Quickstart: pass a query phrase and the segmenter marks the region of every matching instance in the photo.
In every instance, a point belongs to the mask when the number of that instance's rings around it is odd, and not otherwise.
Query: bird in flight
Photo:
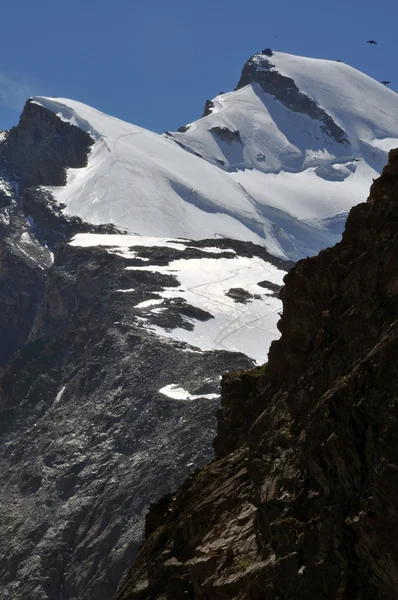
[[[387,85],[391,83],[390,81],[382,81],[380,82],[384,85]]]
[[[371,44],[376,45],[377,45],[377,42],[373,40],[368,40],[367,43],[373,45]]]

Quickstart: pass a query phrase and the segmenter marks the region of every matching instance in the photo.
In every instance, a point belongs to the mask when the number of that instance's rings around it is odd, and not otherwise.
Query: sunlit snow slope
[[[313,254],[339,240],[348,209],[366,198],[372,178],[377,176],[386,161],[388,149],[398,145],[398,94],[343,63],[297,57],[281,53],[255,55],[245,64],[238,90],[215,97],[207,116],[187,126],[186,131],[159,135],[111,117],[80,103],[68,100],[37,97],[32,100],[90,133],[95,140],[87,168],[68,171],[68,186],[52,190],[57,200],[65,204],[65,211],[96,224],[110,222],[135,234],[192,238],[227,237],[248,240],[265,245],[273,254],[294,259]]]

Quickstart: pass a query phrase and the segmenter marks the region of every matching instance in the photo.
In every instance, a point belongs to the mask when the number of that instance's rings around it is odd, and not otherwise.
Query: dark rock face
[[[257,283],[257,285],[266,289],[270,292],[270,295],[275,295],[273,296],[279,297],[280,292],[282,288],[282,286],[280,286],[272,282],[265,280]]]
[[[42,297],[47,273],[52,263],[52,250],[59,243],[79,232],[93,231],[104,232],[117,232],[115,227],[108,225],[92,226],[75,217],[68,217],[62,213],[62,207],[56,203],[51,194],[37,185],[65,185],[67,167],[82,167],[86,165],[89,151],[93,141],[90,136],[78,128],[62,121],[51,112],[28,100],[25,106],[18,125],[0,137],[0,297],[2,308],[0,315],[0,370],[12,354],[26,342]]]
[[[237,90],[249,84],[256,83],[260,85],[264,92],[273,96],[287,108],[292,111],[302,113],[307,115],[311,118],[322,122],[322,128],[325,134],[341,144],[350,145],[345,131],[338,126],[330,115],[317,105],[315,101],[300,91],[293,79],[283,75],[277,71],[271,61],[266,56],[270,57],[269,53],[264,52],[260,55],[255,55],[245,63],[242,72],[241,77],[235,90]]]
[[[225,127],[213,126],[209,131],[219,137],[224,141],[230,144],[234,142],[242,143],[239,131],[233,131]]]
[[[40,245],[34,237],[30,235],[22,215],[17,218],[14,216],[12,225],[6,235],[0,239],[0,299],[1,305],[0,328],[0,372],[2,367],[8,359],[27,339],[36,314],[37,307],[43,292],[45,281],[45,274],[51,263],[51,253]]]
[[[142,323],[144,312],[136,305],[148,299],[156,298],[159,292],[178,283],[174,277],[150,271],[126,270],[139,262],[140,248],[134,248],[137,258],[125,258],[102,248],[83,248],[60,245],[55,252],[55,262],[44,284],[44,292],[28,341],[10,360],[1,379],[0,396],[0,585],[3,595],[16,600],[58,598],[82,600],[109,600],[125,570],[130,566],[142,537],[145,514],[148,504],[178,486],[193,468],[202,465],[211,458],[211,441],[214,436],[220,377],[225,370],[248,368],[253,362],[241,354],[226,352],[198,352],[181,342],[174,342],[151,333]],[[211,315],[173,298],[159,323],[155,313],[151,322],[169,328],[180,326],[182,317],[209,319]],[[143,248],[147,265],[166,264],[175,257],[175,249]],[[175,399],[166,389],[173,384],[187,390],[193,397],[186,400]],[[186,249],[188,258],[206,254],[193,247]]]
[[[213,101],[211,100],[206,100],[205,104],[204,111],[201,118],[205,117],[211,114],[215,106]]]
[[[66,185],[66,167],[77,168],[86,166],[88,153],[94,141],[88,134],[77,127],[62,121],[54,114],[32,101],[28,101],[25,105],[18,125],[8,132],[5,141],[0,148],[0,160],[6,163],[9,170],[19,176],[20,185],[22,189],[39,185]]]
[[[226,295],[233,299],[236,302],[240,303],[245,304],[251,300],[249,299],[257,298],[257,299],[261,298],[261,296],[252,294],[246,290],[242,288],[230,288],[226,293]]]
[[[39,243],[31,232],[30,227],[18,202],[18,183],[4,166],[0,164],[0,300],[1,304],[0,319],[0,373],[7,360],[26,341],[36,314],[38,303],[44,288],[45,274],[52,262],[50,251]]]
[[[41,187],[32,187],[25,190],[20,200],[22,209],[27,219],[31,224],[31,228],[37,240],[42,244],[51,248],[55,248],[59,244],[69,239],[78,233],[86,233],[90,232],[111,234],[116,233],[123,233],[112,224],[105,224],[95,225],[85,222],[80,217],[66,215],[62,211],[65,206],[57,202],[49,191]]]
[[[215,447],[218,459],[189,478],[176,495],[165,498],[147,517],[147,538],[132,569],[114,599],[120,600],[246,599],[333,600],[396,600],[398,585],[398,470],[396,444],[398,421],[396,392],[398,383],[397,271],[398,235],[398,150],[391,152],[389,163],[372,186],[368,202],[352,208],[341,243],[313,258],[299,262],[286,277],[282,295],[284,310],[280,323],[281,339],[272,344],[267,367],[246,373],[233,373],[223,379],[223,396]]]

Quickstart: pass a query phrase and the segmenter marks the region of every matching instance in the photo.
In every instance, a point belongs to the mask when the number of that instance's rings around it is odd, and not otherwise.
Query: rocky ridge
[[[284,311],[279,326],[283,337],[272,344],[267,365],[253,371],[233,373],[223,377],[222,409],[218,417],[218,434],[215,441],[216,460],[190,476],[177,493],[154,505],[146,519],[146,541],[114,600],[200,599],[303,600],[316,598],[358,600],[395,600],[398,583],[397,524],[398,496],[396,440],[397,422],[397,371],[395,358],[398,350],[397,306],[398,196],[398,150],[394,150],[382,174],[372,185],[368,201],[351,210],[341,242],[315,257],[301,261],[287,274],[282,292]]]

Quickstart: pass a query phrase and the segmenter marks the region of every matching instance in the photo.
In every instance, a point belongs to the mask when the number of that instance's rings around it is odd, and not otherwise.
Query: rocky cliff
[[[43,189],[41,185],[56,186],[65,185],[67,168],[78,168],[86,165],[93,139],[79,128],[62,120],[33,101],[27,100],[18,125],[0,136],[0,298],[3,309],[0,315],[0,370],[9,357],[26,342],[42,296],[47,273],[53,262],[52,252],[57,244],[64,241],[75,233],[88,231],[115,232],[116,228],[109,225],[96,226],[86,223],[77,217],[68,217],[62,213],[62,207],[54,201],[51,192]]]
[[[398,587],[398,534],[397,393],[398,373],[396,362],[398,347],[397,302],[398,286],[397,258],[398,246],[398,150],[394,150],[382,174],[372,185],[368,201],[351,209],[342,242],[315,257],[301,261],[285,278],[283,315],[279,325],[283,338],[272,344],[267,366],[250,372],[237,372],[223,378],[223,402],[215,445],[217,459],[188,479],[179,491],[154,504],[146,520],[146,538],[136,562],[118,590],[115,600],[205,599],[220,600],[312,600],[319,597],[328,600],[395,600]]]

